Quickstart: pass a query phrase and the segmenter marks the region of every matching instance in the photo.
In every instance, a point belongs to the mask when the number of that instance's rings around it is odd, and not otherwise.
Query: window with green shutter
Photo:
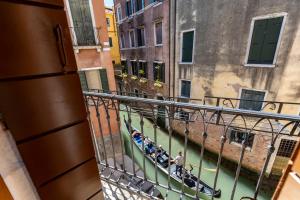
[[[107,74],[107,70],[105,69],[99,69],[100,79],[102,87],[102,89],[104,92],[108,92],[109,90],[109,86]]]
[[[153,75],[154,81],[166,82],[165,81],[165,67],[164,63],[153,63]]]
[[[193,62],[193,57],[194,39],[194,31],[189,31],[187,32],[183,32],[182,37],[181,58],[181,62],[185,63],[189,63]]]
[[[112,47],[113,45],[112,39],[113,38],[109,37],[109,46]]]
[[[261,111],[262,107],[263,107],[263,103],[265,96],[265,92],[261,91],[257,91],[253,90],[242,89],[241,96],[241,98],[239,106],[240,109],[250,110]]]
[[[280,33],[283,20],[283,17],[279,17],[275,18],[263,19],[255,20],[252,35],[249,52],[247,64],[273,64]]]
[[[88,91],[88,85],[85,72],[83,71],[78,71],[79,76],[82,90],[84,91]]]
[[[182,80],[181,81],[181,97],[183,97],[190,98],[191,82],[192,81]]]

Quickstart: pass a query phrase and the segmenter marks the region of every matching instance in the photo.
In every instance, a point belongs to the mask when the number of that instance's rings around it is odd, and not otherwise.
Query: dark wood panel
[[[0,21],[1,33],[0,42],[1,46],[0,51],[0,78],[6,78],[54,73],[59,73],[65,71],[76,71],[76,63],[69,31],[66,15],[63,9],[54,9],[46,8],[23,4],[18,4],[0,1],[0,12],[2,16]]]
[[[101,187],[98,169],[95,159],[90,161],[59,178],[42,187],[38,189],[41,199],[46,200],[82,200],[86,199],[97,192]]]
[[[23,0],[25,1],[32,2],[36,2],[46,4],[52,5],[59,6],[63,7],[64,5],[64,4],[63,0]]]
[[[37,187],[55,177],[67,171],[75,166],[80,164],[94,157],[93,143],[91,141],[89,125],[87,121],[84,122],[65,129],[52,133],[40,138],[18,145],[19,150],[29,172],[33,181]]]
[[[43,133],[73,123],[86,119],[86,112],[84,104],[82,92],[80,88],[80,83],[78,74],[71,74],[67,75],[63,75],[38,79],[24,80],[4,82],[0,82],[0,109],[3,114],[3,116],[16,141],[17,141]]]
[[[0,177],[0,199],[3,200],[13,200],[13,199],[8,189],[1,176]]]

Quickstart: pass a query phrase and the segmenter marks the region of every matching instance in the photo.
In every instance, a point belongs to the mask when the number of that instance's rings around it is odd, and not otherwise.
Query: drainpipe
[[[172,65],[172,82],[173,83],[169,84],[173,86],[169,88],[169,96],[171,96],[171,88],[172,90],[172,95],[174,98],[175,94],[175,71],[176,53],[176,21],[177,9],[176,11],[177,4],[177,0],[171,1],[173,0],[169,0],[169,28],[169,41],[170,39],[169,48],[169,68],[170,70]],[[173,41],[173,49],[171,53],[171,44]],[[169,80],[171,83],[171,73],[169,73]],[[172,3],[173,1],[173,5]]]

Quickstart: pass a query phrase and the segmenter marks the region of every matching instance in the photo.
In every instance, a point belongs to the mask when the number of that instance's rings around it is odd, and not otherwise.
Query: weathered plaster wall
[[[183,79],[190,79],[192,82],[192,98],[201,98],[205,95],[239,98],[240,88],[251,88],[259,90],[267,90],[267,95],[266,100],[299,101],[300,94],[299,90],[300,82],[299,76],[300,52],[299,31],[298,31],[300,15],[300,1],[294,0],[285,1],[277,0],[250,0],[246,1],[232,0],[219,1],[215,0],[208,1],[202,0],[188,0],[190,1],[179,0],[177,7],[177,51],[176,73],[176,77]],[[253,17],[276,13],[284,12],[288,13],[287,20],[284,29],[275,68],[244,67],[244,65],[251,21]],[[190,29],[195,27],[195,39],[194,64],[190,65],[185,65],[179,64],[180,52],[180,31]],[[290,108],[285,111],[296,115],[294,108]],[[177,96],[179,93],[179,81],[176,81],[176,88]]]

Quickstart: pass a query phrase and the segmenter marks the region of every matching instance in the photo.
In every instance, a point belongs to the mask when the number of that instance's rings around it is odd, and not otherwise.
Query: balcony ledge
[[[78,52],[82,49],[96,49],[97,51],[98,52],[99,52],[103,49],[101,45],[90,45],[88,46],[73,46],[73,49],[75,53],[80,53]]]

